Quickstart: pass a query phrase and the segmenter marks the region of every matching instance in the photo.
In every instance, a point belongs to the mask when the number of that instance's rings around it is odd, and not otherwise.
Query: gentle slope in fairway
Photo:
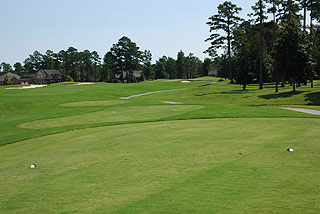
[[[145,120],[158,119],[184,113],[190,111],[198,110],[202,108],[201,106],[189,105],[170,106],[164,105],[160,105],[156,106],[138,106],[128,107],[108,108],[108,109],[92,113],[84,114],[73,116],[50,119],[37,121],[34,121],[19,125],[19,127],[24,128],[37,129],[59,127],[65,126],[80,125],[94,124],[108,122],[134,121],[141,121]]]

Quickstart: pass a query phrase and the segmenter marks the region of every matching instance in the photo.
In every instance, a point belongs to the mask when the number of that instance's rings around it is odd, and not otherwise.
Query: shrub
[[[66,81],[70,82],[74,82],[74,79],[69,75],[66,76]]]
[[[11,80],[10,81],[7,75],[6,75],[3,82],[3,85],[12,85],[13,84]]]
[[[140,81],[145,81],[145,76],[143,72],[142,72],[140,77],[139,80]]]

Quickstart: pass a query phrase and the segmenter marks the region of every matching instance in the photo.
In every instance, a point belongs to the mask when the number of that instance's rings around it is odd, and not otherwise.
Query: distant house
[[[138,79],[140,78],[143,71],[141,70],[134,70],[136,71],[132,71],[134,72],[132,73],[135,78]],[[126,80],[126,72],[123,72],[123,76]],[[116,74],[116,78],[120,78],[121,75],[120,74]]]
[[[26,85],[31,83],[32,82],[32,78],[30,74],[23,74],[20,76],[19,83],[22,85]]]
[[[218,75],[218,69],[219,71],[218,67],[214,66],[213,66],[211,71],[209,71],[208,76],[210,76],[217,77]]]
[[[29,84],[31,82],[31,78],[26,76],[24,76],[22,77],[16,74],[9,72],[7,73],[3,74],[5,75],[0,76],[0,85],[3,85],[4,80],[6,77],[7,76],[11,83],[15,85],[19,84],[23,85],[25,84]]]
[[[62,80],[62,75],[60,71],[58,70],[40,70],[35,74],[36,83],[41,84],[45,84],[61,82]]]

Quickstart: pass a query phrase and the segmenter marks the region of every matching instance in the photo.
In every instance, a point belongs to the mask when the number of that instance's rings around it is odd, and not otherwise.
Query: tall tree
[[[186,61],[184,52],[180,50],[178,53],[177,58],[176,65],[177,63],[177,77],[180,79],[185,79],[187,78],[186,69]]]
[[[316,0],[306,0],[308,1],[307,6],[310,12],[310,39],[313,40],[313,21],[316,20],[319,22],[320,22],[320,1]]]
[[[47,49],[46,54],[43,55],[43,63],[45,68],[48,69],[58,69],[56,60],[54,52],[50,50],[48,50]]]
[[[43,55],[38,51],[34,51],[34,53],[27,58],[24,62],[24,66],[27,71],[27,72],[31,73],[35,73],[39,70],[41,69],[45,69],[44,61],[43,59]]]
[[[108,51],[105,55],[103,59],[103,63],[102,70],[100,78],[101,82],[102,81],[116,82],[116,69],[115,56],[112,55],[111,51]]]
[[[213,63],[212,63],[211,59],[207,58],[205,58],[202,66],[202,70],[201,75],[204,76],[208,76],[209,74],[210,71],[211,73]]]
[[[13,65],[15,73],[17,73],[19,76],[23,71],[24,70],[23,67],[20,62],[17,62]]]
[[[282,28],[276,48],[276,55],[277,63],[281,69],[285,71],[289,76],[293,87],[293,91],[296,91],[296,83],[301,82],[306,75],[307,69],[313,61],[308,47],[309,45],[309,41],[301,29],[300,21],[292,17],[288,22],[284,23]]]
[[[125,36],[122,36],[117,43],[113,45],[110,51],[116,58],[117,66],[120,72],[121,72],[121,76],[124,83],[124,76],[123,72],[127,73],[126,74],[126,77],[127,83],[132,82],[133,78],[133,72],[136,68],[138,65],[141,58],[141,51],[140,53],[139,48],[135,43],[131,41],[131,39]]]
[[[263,89],[263,69],[264,55],[263,57],[264,49],[263,51],[264,45],[264,20],[268,19],[267,18],[265,15],[266,12],[265,11],[266,8],[264,0],[258,0],[258,1],[252,8],[254,11],[254,15],[257,17],[255,21],[259,23],[260,33],[260,43],[259,41],[260,47],[260,52],[259,56],[260,60],[259,65],[259,88],[260,90]]]
[[[3,71],[4,72],[12,72],[13,71],[12,67],[9,63],[3,62],[1,64]]]
[[[212,33],[206,41],[211,41],[211,46],[205,52],[211,56],[215,56],[217,49],[222,47],[226,40],[227,42],[227,49],[229,69],[229,78],[232,84],[234,83],[231,65],[231,44],[233,37],[232,33],[232,29],[236,26],[241,19],[238,15],[242,8],[238,7],[234,4],[229,1],[227,1],[222,4],[218,5],[218,14],[210,17],[207,23],[210,27],[210,32]],[[224,37],[217,32],[221,30],[228,34]]]
[[[147,80],[154,79],[155,77],[155,76],[152,65],[151,66],[152,55],[150,51],[151,50],[144,50],[146,51],[142,52],[142,58],[143,70],[144,76],[145,76]]]
[[[257,53],[255,45],[256,44],[254,26],[249,23],[248,21],[244,21],[235,29],[234,34],[235,34],[234,49],[236,57],[235,58],[235,68],[237,72],[235,76],[236,82],[242,85],[244,90],[246,90],[247,85],[252,82],[256,65],[256,57]]]
[[[279,10],[280,0],[266,0],[268,1],[266,2],[271,4],[271,7],[268,8],[268,12],[273,14],[273,51],[275,48],[277,38],[277,34],[278,18],[277,20]],[[279,73],[277,68],[276,70],[275,64],[275,60],[273,60],[273,68],[275,75],[275,83],[276,81],[275,91],[276,93],[280,90],[278,88],[279,82]]]
[[[198,76],[199,76],[201,68],[202,63],[201,60],[192,53],[191,53],[186,57],[187,67],[186,69],[187,73],[187,77],[190,78],[194,78]]]
[[[97,51],[92,51],[91,53],[92,69],[91,80],[98,81],[99,78],[98,77],[99,74],[101,69],[101,59]]]
[[[166,79],[170,76],[169,75],[166,71],[166,66],[168,59],[168,57],[164,56],[160,58],[158,58],[160,59],[156,61],[155,68],[155,78],[158,79]]]
[[[166,72],[169,76],[169,79],[176,79],[177,77],[177,65],[176,60],[170,57],[168,57],[166,64]]]

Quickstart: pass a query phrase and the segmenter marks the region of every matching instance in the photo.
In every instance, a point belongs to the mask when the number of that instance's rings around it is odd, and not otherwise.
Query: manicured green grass
[[[274,84],[265,84],[264,90],[258,90],[258,85],[250,85],[246,91],[242,91],[240,85],[230,85],[226,81],[218,82],[218,78],[206,77],[182,84],[180,80],[162,80],[132,84],[114,84],[100,83],[77,86],[66,84],[54,84],[44,88],[21,90],[8,90],[0,86],[0,213],[318,213],[320,192],[320,132],[320,116],[286,110],[279,107],[296,107],[320,110],[320,82],[316,82],[314,88],[304,87],[298,88],[296,93],[292,93],[290,87],[280,88],[280,93],[274,94]],[[159,93],[123,100],[118,98],[142,93],[170,89],[182,89],[182,90]],[[180,105],[165,104],[161,101],[182,102]],[[37,163],[37,169],[29,169],[32,163]],[[294,148],[294,152],[290,153],[285,150],[290,147]]]
[[[52,212],[99,213],[230,213],[236,212],[247,213],[317,213],[320,208],[318,201],[320,184],[319,156],[320,146],[318,141],[320,120],[316,119],[239,119],[192,120],[135,124],[88,129],[47,136],[4,146],[0,149],[1,171],[1,210],[5,213],[48,213]],[[30,163],[37,163],[37,169],[29,169]],[[296,152],[290,153],[285,150],[292,146]]]
[[[22,128],[38,129],[57,127],[70,126],[79,125],[94,124],[108,122],[131,121],[140,121],[149,120],[166,117],[179,114],[190,111],[194,111],[202,108],[201,106],[191,105],[179,105],[175,106],[160,105],[156,106],[137,106],[125,107],[109,108],[104,110],[91,113],[65,117],[35,121],[30,122],[18,125]]]

